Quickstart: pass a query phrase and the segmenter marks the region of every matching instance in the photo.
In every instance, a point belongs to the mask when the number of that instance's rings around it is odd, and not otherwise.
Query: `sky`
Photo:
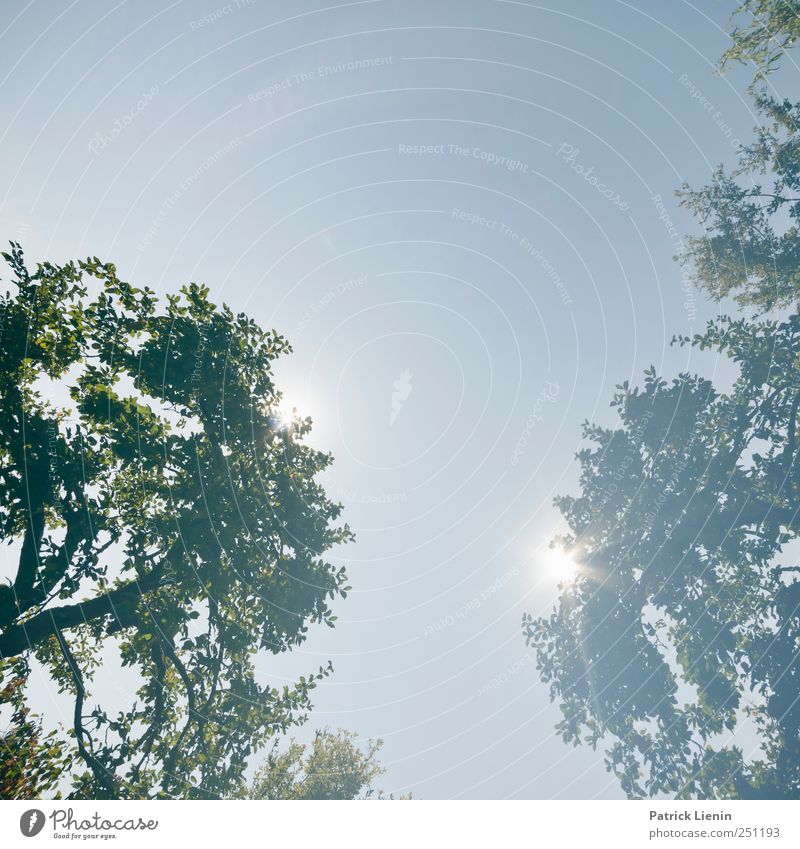
[[[703,186],[718,163],[730,164],[755,122],[745,69],[715,74],[733,2],[430,0],[176,2],[5,0],[0,28],[0,238],[21,242],[30,262],[95,256],[115,262],[121,277],[165,294],[192,280],[208,284],[213,298],[288,336],[294,352],[277,364],[277,381],[289,404],[315,420],[312,442],[336,457],[323,480],[358,538],[333,554],[348,570],[353,592],[336,604],[337,628],[312,628],[306,644],[288,655],[259,659],[259,677],[279,685],[332,660],[336,673],[316,690],[304,741],[319,727],[344,727],[384,742],[382,788],[425,798],[616,798],[622,795],[600,752],[564,746],[553,728],[559,717],[521,632],[522,613],[547,614],[572,566],[546,549],[548,539],[563,529],[552,497],[576,491],[582,421],[614,424],[609,404],[617,384],[638,381],[651,363],[666,376],[697,370],[725,385],[732,372],[712,355],[670,346],[673,334],[698,332],[716,311],[673,257],[697,226],[672,194],[684,182]],[[94,686],[97,699],[126,699],[129,682],[109,669]],[[54,716],[63,709],[45,680],[33,685]]]

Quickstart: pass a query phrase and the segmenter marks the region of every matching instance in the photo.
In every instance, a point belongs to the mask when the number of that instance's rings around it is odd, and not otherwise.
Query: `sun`
[[[566,580],[574,579],[577,575],[579,568],[579,564],[569,551],[560,545],[551,547],[549,546],[540,551],[538,559],[549,576],[554,578]]]
[[[283,395],[280,401],[273,409],[273,414],[279,427],[284,429],[290,427],[296,419],[302,417],[301,406],[297,400]]]

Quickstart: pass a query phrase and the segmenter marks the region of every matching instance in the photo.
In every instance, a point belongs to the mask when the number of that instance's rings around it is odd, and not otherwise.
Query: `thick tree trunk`
[[[123,614],[129,613],[143,595],[158,586],[163,569],[157,568],[143,578],[120,587],[86,601],[42,611],[25,622],[10,626],[0,636],[0,659],[19,655],[33,648],[56,634],[57,629],[63,630],[108,616],[119,618]]]

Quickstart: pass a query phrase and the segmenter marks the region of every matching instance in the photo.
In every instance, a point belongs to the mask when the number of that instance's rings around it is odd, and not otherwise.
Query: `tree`
[[[68,755],[64,742],[58,739],[56,732],[43,733],[40,719],[32,714],[21,696],[25,678],[14,678],[0,692],[0,701],[14,706],[10,721],[10,726],[0,738],[0,800],[38,799],[56,788],[60,777],[68,762]]]
[[[363,749],[356,744],[356,733],[342,729],[334,732],[327,729],[317,731],[310,747],[293,741],[284,752],[279,750],[279,741],[275,741],[264,763],[258,770],[251,785],[240,792],[240,796],[251,799],[338,800],[366,799],[373,795],[372,780],[385,771],[375,758],[383,742],[369,740]]]
[[[688,248],[682,259],[694,264],[696,284],[719,299],[732,295],[741,306],[751,306],[758,310],[793,307],[800,303],[800,230],[800,104],[772,96],[766,90],[752,91],[757,110],[763,118],[751,143],[740,146],[737,166],[729,173],[720,165],[715,171],[710,184],[696,191],[685,184],[678,193],[683,206],[693,211],[703,226],[704,234],[688,238]],[[800,3],[795,0],[749,0],[740,6],[736,15],[752,15],[748,26],[732,28],[733,44],[721,59],[721,68],[733,61],[755,62],[757,82],[776,69],[781,56],[800,36]]]
[[[765,120],[751,144],[740,147],[738,166],[729,173],[718,167],[709,185],[697,191],[685,186],[678,195],[703,223],[704,234],[689,239],[685,259],[694,263],[697,284],[719,299],[729,296],[757,311],[755,320],[720,318],[692,339],[680,337],[675,341],[726,354],[740,371],[732,391],[724,395],[699,375],[682,374],[669,383],[648,370],[642,390],[623,383],[611,404],[620,418],[614,427],[583,426],[590,446],[579,452],[581,493],[555,500],[571,529],[560,541],[579,565],[576,578],[561,584],[558,605],[549,617],[523,619],[527,642],[535,647],[539,670],[561,708],[560,734],[572,744],[609,742],[605,762],[630,797],[665,795],[706,798],[797,798],[800,785],[800,568],[785,549],[800,532],[797,418],[800,405],[800,297],[798,216],[800,212],[800,105],[759,92],[754,99]],[[736,12],[755,16],[746,26],[733,28],[733,44],[720,63],[754,61],[757,81],[765,78],[800,34],[800,3],[781,0],[746,0]],[[795,308],[784,321],[763,320],[763,313],[776,308]],[[746,724],[759,743],[755,751],[745,750],[740,732]]]
[[[16,545],[18,564],[14,580],[0,588],[0,686],[23,677],[19,667],[35,660],[46,668],[58,688],[72,697],[74,746],[73,797],[216,797],[238,787],[249,755],[272,736],[303,720],[313,686],[330,671],[324,667],[290,687],[274,688],[258,680],[254,667],[256,652],[283,652],[303,642],[310,622],[335,623],[328,602],[347,591],[345,573],[322,558],[328,549],[351,538],[347,527],[336,524],[341,507],[329,501],[315,478],[332,460],[303,442],[312,422],[299,418],[286,427],[274,413],[281,397],[272,380],[272,361],[290,349],[284,337],[209,301],[207,288],[191,283],[159,307],[153,292],[119,280],[114,265],[94,259],[59,266],[45,262],[29,273],[18,244],[5,257],[14,275],[0,301],[3,355],[0,371],[0,538]],[[126,709],[110,717],[100,704],[91,706],[91,686],[96,667],[115,658],[139,672],[142,682]]]
[[[596,745],[610,738],[605,760],[631,798],[667,793],[682,798],[798,798],[800,784],[800,567],[780,553],[800,532],[800,470],[797,427],[800,404],[800,315],[781,322],[720,319],[694,338],[677,341],[723,352],[741,371],[730,394],[719,393],[708,380],[685,373],[669,383],[648,370],[642,390],[622,384],[612,403],[620,421],[613,429],[586,424],[583,435],[592,445],[579,452],[581,494],[556,499],[570,529],[562,542],[580,565],[578,577],[561,585],[558,606],[548,618],[524,617],[526,640],[536,648],[539,669],[564,717],[557,727],[566,742]],[[758,753],[744,751],[733,736],[748,722],[761,744]]]
[[[756,127],[756,140],[740,149],[738,167],[728,174],[722,166],[716,168],[710,185],[694,191],[685,185],[679,193],[683,206],[693,211],[703,226],[704,233],[687,239],[688,249],[683,258],[694,264],[696,283],[717,298],[732,296],[741,305],[763,310],[796,306],[800,301],[800,136],[800,103],[779,100],[762,93],[754,97],[757,107],[766,120],[762,126]]]
[[[731,19],[731,34],[732,44],[724,54],[720,63],[723,68],[733,62],[755,65],[755,80],[762,80],[775,69],[783,55],[800,37],[800,2],[796,0],[746,0],[738,6]],[[740,20],[747,21],[741,26],[733,25]]]

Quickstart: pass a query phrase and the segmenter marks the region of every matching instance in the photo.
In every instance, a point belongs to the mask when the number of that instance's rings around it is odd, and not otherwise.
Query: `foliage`
[[[251,785],[242,791],[241,796],[252,799],[333,800],[349,800],[373,796],[372,781],[384,771],[375,758],[383,742],[368,740],[364,749],[357,746],[355,733],[344,729],[335,732],[324,729],[317,731],[310,747],[293,741],[285,751],[280,752],[278,740],[273,745],[264,763],[258,770]]]
[[[0,692],[0,701],[14,706],[9,727],[0,738],[0,800],[37,799],[51,792],[57,785],[59,779],[68,762],[68,756],[64,742],[58,739],[56,732],[43,733],[39,718],[31,714],[21,695],[26,678],[18,677],[12,679]]]
[[[679,193],[683,205],[693,211],[703,226],[704,235],[688,238],[685,259],[694,263],[696,283],[717,298],[733,296],[740,305],[766,310],[800,304],[800,134],[798,128],[800,105],[759,94],[755,102],[765,121],[756,131],[756,140],[740,149],[738,166],[729,174],[720,165],[709,185],[693,192],[686,184]]]
[[[114,266],[95,259],[61,265],[43,263],[30,273],[17,244],[5,257],[15,275],[0,300],[3,355],[0,388],[0,539],[15,543],[19,560],[14,580],[0,589],[0,686],[14,678],[21,658],[38,661],[74,703],[75,766],[73,797],[222,797],[239,785],[248,756],[272,736],[303,720],[311,689],[329,671],[323,668],[289,687],[271,688],[255,675],[256,652],[283,652],[303,642],[310,622],[334,623],[328,601],[347,591],[345,573],[322,558],[325,551],[351,537],[348,528],[336,525],[341,507],[329,501],[315,478],[332,460],[304,443],[309,418],[284,426],[275,413],[281,397],[272,380],[272,361],[290,349],[284,337],[209,301],[207,288],[191,283],[159,307],[154,293],[119,280]],[[99,663],[108,668],[115,660],[138,671],[141,684],[116,716],[91,703],[91,679]]]
[[[710,184],[696,191],[685,184],[678,194],[684,206],[691,210],[703,225],[704,235],[689,238],[683,260],[694,263],[696,284],[718,298],[732,296],[741,305],[765,311],[796,306],[800,301],[800,234],[798,227],[800,212],[800,104],[772,96],[764,89],[756,93],[753,86],[749,87],[762,120],[751,143],[739,146],[737,166],[728,172],[720,165],[715,171]],[[800,2],[796,0],[747,0],[739,6],[731,21],[748,20],[745,26],[732,26],[732,45],[720,60],[722,69],[734,61],[755,63],[755,81],[761,81],[777,67],[786,50],[800,38]]]
[[[732,26],[731,36],[732,44],[723,55],[721,62],[723,67],[732,62],[754,65],[757,81],[775,70],[786,50],[800,38],[800,2],[796,0],[745,0],[736,10],[731,20]],[[742,20],[747,22],[740,26],[734,24]]]
[[[725,353],[741,371],[731,394],[720,394],[709,381],[686,373],[669,383],[648,370],[643,389],[621,386],[613,402],[620,421],[613,429],[586,424],[584,434],[592,445],[579,452],[581,495],[556,499],[571,531],[563,541],[582,565],[577,580],[561,585],[558,607],[548,618],[523,620],[527,639],[536,649],[539,669],[561,707],[560,733],[567,742],[595,745],[611,737],[606,762],[630,797],[662,794],[706,798],[798,798],[800,789],[800,567],[781,557],[782,548],[800,533],[800,471],[797,430],[800,401],[800,315],[783,322],[722,319],[709,325],[705,333],[679,342]],[[761,749],[755,757],[735,744],[735,737],[747,723],[757,734]]]

